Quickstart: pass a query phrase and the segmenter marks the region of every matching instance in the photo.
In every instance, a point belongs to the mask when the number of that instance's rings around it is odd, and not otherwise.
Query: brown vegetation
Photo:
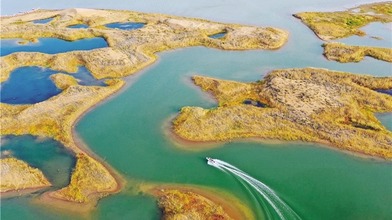
[[[375,112],[392,112],[392,97],[375,91],[375,89],[392,89],[392,77],[375,77],[330,71],[323,69],[306,68],[304,69],[293,69],[275,70],[268,74],[263,81],[255,83],[241,83],[198,76],[193,77],[195,84],[214,95],[217,99],[219,104],[217,108],[208,110],[197,107],[184,107],[173,122],[173,129],[175,133],[186,140],[197,141],[222,141],[240,138],[253,138],[308,141],[329,144],[344,150],[388,159],[392,158],[392,132],[386,129],[377,119],[374,115]],[[264,108],[251,104],[245,104],[245,100],[253,100],[253,103],[265,103]]]

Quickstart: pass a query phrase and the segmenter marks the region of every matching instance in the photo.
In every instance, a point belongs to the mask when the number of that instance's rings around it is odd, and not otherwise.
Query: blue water
[[[17,69],[12,72],[8,80],[0,84],[1,102],[11,104],[34,104],[45,100],[60,93],[62,91],[57,88],[50,78],[50,75],[60,72],[47,68],[43,68],[35,66],[30,67],[22,67]],[[106,84],[101,80],[96,80],[87,69],[86,67],[79,67],[78,71],[72,75],[78,80],[80,85],[96,85],[103,86]]]
[[[123,23],[119,22],[114,23],[106,24],[105,27],[110,28],[114,28],[124,30],[132,30],[139,29],[143,27],[144,27],[145,23],[131,22],[127,22]]]
[[[49,77],[53,74],[59,72],[49,69],[37,67],[22,67],[17,69],[12,72],[9,79],[0,85],[1,97],[1,102],[11,104],[32,104],[40,102],[60,93],[62,91],[56,87]]]
[[[1,51],[0,55],[3,56],[8,55],[15,52],[40,52],[49,54],[53,54],[66,52],[78,50],[90,50],[98,48],[108,47],[107,42],[103,38],[97,37],[95,38],[84,39],[73,41],[68,41],[56,38],[40,38],[38,42],[34,43],[30,42],[26,44],[18,44],[18,42],[22,40],[18,39],[1,39]]]
[[[75,25],[71,25],[66,27],[69,28],[73,28],[77,29],[84,28],[89,28],[89,26],[85,24],[77,24]]]
[[[36,24],[46,24],[53,20],[53,17],[49,18],[37,20],[34,20],[33,23]]]
[[[72,153],[64,148],[61,144],[51,139],[41,139],[28,135],[23,136],[7,136],[2,138],[1,143],[1,157],[3,158],[11,156],[26,162],[31,166],[40,169],[52,184],[56,188],[60,188],[65,186],[69,183],[71,171],[75,165],[75,159]]]
[[[376,23],[371,23],[360,29],[361,30],[367,33],[366,34],[365,36],[358,36],[354,35],[347,38],[337,40],[337,41],[350,45],[372,46],[377,47],[384,47],[391,48],[392,46],[392,42],[391,44],[392,38],[392,23],[386,23],[374,22]]]
[[[375,90],[378,92],[390,95],[392,96],[392,89],[388,89],[390,90]]]
[[[220,33],[219,33],[212,35],[209,36],[210,38],[217,39],[223,38],[227,33],[228,32],[222,32]]]

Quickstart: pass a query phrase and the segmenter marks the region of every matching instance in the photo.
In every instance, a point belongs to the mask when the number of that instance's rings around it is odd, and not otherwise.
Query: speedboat
[[[208,165],[209,164],[214,164],[217,162],[215,160],[209,157],[206,157]]]

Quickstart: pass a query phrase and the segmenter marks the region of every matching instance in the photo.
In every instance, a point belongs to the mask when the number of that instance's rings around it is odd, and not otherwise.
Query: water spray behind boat
[[[207,164],[227,173],[230,173],[236,177],[239,178],[247,183],[259,193],[272,207],[278,216],[283,220],[292,220],[301,219],[282,199],[278,197],[278,196],[273,190],[263,183],[256,179],[234,166],[228,163],[218,159],[213,159],[207,156]]]

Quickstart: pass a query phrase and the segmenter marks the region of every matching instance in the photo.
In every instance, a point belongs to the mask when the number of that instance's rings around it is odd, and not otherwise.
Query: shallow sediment
[[[51,184],[40,170],[32,167],[23,161],[13,158],[2,158],[0,161],[1,170],[0,174],[1,185],[0,190],[2,197],[4,193],[12,191],[18,191],[18,194],[23,192],[24,190],[28,190],[28,192],[32,192],[43,188],[51,186]]]
[[[355,62],[359,62],[363,60],[367,56],[384,61],[388,62],[392,62],[392,49],[388,48],[373,47],[365,46],[352,46],[341,43],[330,42],[332,43],[327,43],[323,45],[324,49],[324,54],[327,59],[337,61],[342,63]]]
[[[375,77],[311,68],[304,69],[287,69],[271,71],[262,81],[253,83],[244,83],[222,80],[199,76],[193,77],[194,83],[217,98],[219,107],[212,109],[205,109],[198,107],[184,107],[173,121],[173,131],[181,138],[192,141],[226,141],[241,138],[277,139],[281,140],[315,142],[330,145],[340,149],[361,154],[388,159],[392,159],[392,132],[385,128],[373,114],[379,112],[392,112],[392,96],[373,91],[377,89],[392,89],[392,77]],[[245,103],[246,100],[253,100],[253,103],[263,103],[264,107]]]
[[[362,36],[367,34],[360,29],[360,28],[372,22],[381,22],[383,23],[392,22],[392,2],[382,2],[378,3],[375,3],[363,5],[343,11],[333,12],[303,12],[294,14],[294,17],[298,18],[305,24],[322,40],[329,40],[347,37],[354,35]]]

